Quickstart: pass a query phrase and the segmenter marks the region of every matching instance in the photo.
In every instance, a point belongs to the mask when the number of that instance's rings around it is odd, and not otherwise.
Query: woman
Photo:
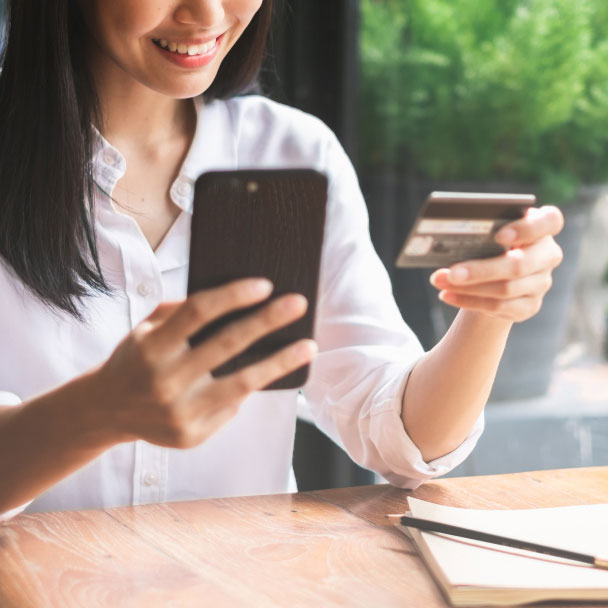
[[[0,86],[0,205],[0,388],[22,399],[21,405],[6,397],[0,412],[0,510],[6,519],[30,503],[29,510],[95,507],[192,498],[294,490],[291,462],[296,411],[296,391],[257,392],[260,388],[313,359],[311,377],[303,389],[318,424],[363,465],[377,471],[398,486],[411,487],[449,470],[468,455],[481,431],[483,410],[511,324],[536,314],[562,254],[552,237],[561,229],[562,216],[547,206],[504,228],[497,238],[512,249],[502,257],[465,263],[435,272],[432,281],[445,302],[463,308],[439,346],[425,355],[396,310],[388,279],[370,244],[365,209],[353,169],[333,135],[314,118],[259,97],[234,97],[249,85],[259,68],[270,18],[271,0],[16,0],[10,3],[11,18]],[[302,341],[238,373],[215,381],[209,371],[260,337],[302,316],[307,303],[295,293],[274,301],[191,350],[186,338],[221,314],[265,300],[273,287],[262,279],[244,280],[185,299],[193,182],[204,170],[255,167],[311,166],[329,174],[330,196],[321,273],[316,342]]]

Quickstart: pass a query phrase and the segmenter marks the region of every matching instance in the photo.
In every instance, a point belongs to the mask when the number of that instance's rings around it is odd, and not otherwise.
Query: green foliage
[[[541,184],[552,200],[568,199],[578,183],[604,181],[608,178],[608,2],[604,0],[384,0],[361,0],[362,24],[361,54],[362,58],[361,125],[363,162],[369,167],[388,166],[434,179],[497,180],[525,181]]]

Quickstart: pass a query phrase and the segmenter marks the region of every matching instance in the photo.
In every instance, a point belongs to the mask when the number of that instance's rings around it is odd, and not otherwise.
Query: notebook
[[[448,601],[455,606],[486,606],[515,605],[550,600],[593,601],[608,601],[608,570],[602,570],[580,563],[536,553],[422,531],[397,524],[398,528],[410,537]],[[608,556],[608,504],[520,510],[477,510],[443,506],[409,497],[410,512],[413,516],[600,556]]]

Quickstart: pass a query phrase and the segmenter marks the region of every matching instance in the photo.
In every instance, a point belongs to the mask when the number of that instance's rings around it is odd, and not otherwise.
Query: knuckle
[[[170,441],[173,447],[180,449],[186,449],[194,447],[199,443],[197,436],[184,428],[170,428],[169,433]]]
[[[533,298],[530,304],[530,316],[534,316],[539,313],[542,307],[542,298],[538,297],[540,298]]]
[[[225,407],[225,411],[227,415],[230,419],[235,417],[238,413],[240,409],[240,403],[236,402],[238,403],[233,403],[228,405]]]
[[[150,384],[150,392],[153,402],[162,408],[166,409],[166,414],[170,424],[174,423],[175,411],[172,406],[176,403],[178,393],[173,383],[167,381],[158,377],[152,377]]]
[[[156,358],[155,350],[150,340],[149,333],[145,328],[138,328],[140,327],[134,329],[131,336],[131,343],[139,363],[145,370],[152,371],[155,367]]]
[[[558,244],[554,242],[554,252],[552,262],[553,262],[553,266],[554,268],[560,265],[562,262],[564,258],[564,254],[562,249],[561,248]]]
[[[524,262],[523,258],[519,256],[514,256],[510,258],[511,260],[511,274],[515,277],[521,277],[524,273],[525,269]]]
[[[187,300],[184,311],[188,321],[192,324],[204,325],[208,319],[207,311],[208,307],[208,299],[205,295],[199,294],[199,297],[193,297]]]
[[[129,337],[132,343],[133,343],[137,346],[141,343],[145,341],[150,331],[149,327],[149,323],[143,322],[134,328],[131,332]]]
[[[218,345],[220,349],[224,352],[232,353],[238,350],[240,345],[240,341],[237,336],[233,331],[227,330],[217,336]]]
[[[280,321],[281,315],[274,302],[272,305],[264,307],[257,312],[248,319],[246,324],[247,334],[251,337],[257,337],[265,334],[276,326]]]
[[[291,347],[285,354],[278,359],[277,364],[277,371],[279,375],[283,375],[291,371],[297,364],[299,360],[299,356],[297,352]]]
[[[563,214],[559,208],[553,205],[549,205],[545,207],[548,212],[551,223],[555,231],[555,233],[559,233],[563,228],[565,222]]]
[[[513,297],[514,293],[514,287],[512,281],[503,281],[500,286],[499,291],[500,295],[505,298],[509,298]]]
[[[250,370],[244,370],[236,375],[233,380],[235,388],[238,394],[243,395],[247,395],[255,390],[256,388],[255,378]]]
[[[528,320],[534,316],[540,311],[542,304],[542,298],[528,298],[526,302],[521,305],[518,312],[515,317],[515,321],[519,323],[524,322]]]
[[[250,295],[250,293],[247,287],[247,283],[241,280],[237,280],[237,281],[230,283],[223,291],[226,300],[232,304],[237,304],[248,302]]]
[[[502,300],[496,299],[490,299],[488,302],[487,306],[490,312],[497,314],[502,313],[505,307],[505,305]]]
[[[260,315],[258,319],[258,329],[265,330],[278,324],[285,316],[285,309],[281,306],[281,302],[273,302],[271,306],[264,307],[260,312]]]
[[[195,439],[194,433],[192,431],[193,426],[190,419],[182,412],[175,408],[166,408],[165,424],[166,432],[173,446],[182,448],[192,446]]]
[[[163,316],[170,312],[174,308],[174,303],[170,302],[162,302],[158,304],[158,305],[151,315],[147,318],[150,320]]]

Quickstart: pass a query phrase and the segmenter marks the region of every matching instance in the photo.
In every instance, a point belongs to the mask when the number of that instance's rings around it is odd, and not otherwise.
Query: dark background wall
[[[273,98],[318,116],[335,132],[352,160],[356,161],[357,138],[356,119],[358,48],[358,0],[276,0],[276,11],[269,56],[262,74],[262,87]],[[309,423],[298,420],[294,458],[294,469],[300,490],[306,490],[373,483],[373,474],[355,465],[346,454]]]

